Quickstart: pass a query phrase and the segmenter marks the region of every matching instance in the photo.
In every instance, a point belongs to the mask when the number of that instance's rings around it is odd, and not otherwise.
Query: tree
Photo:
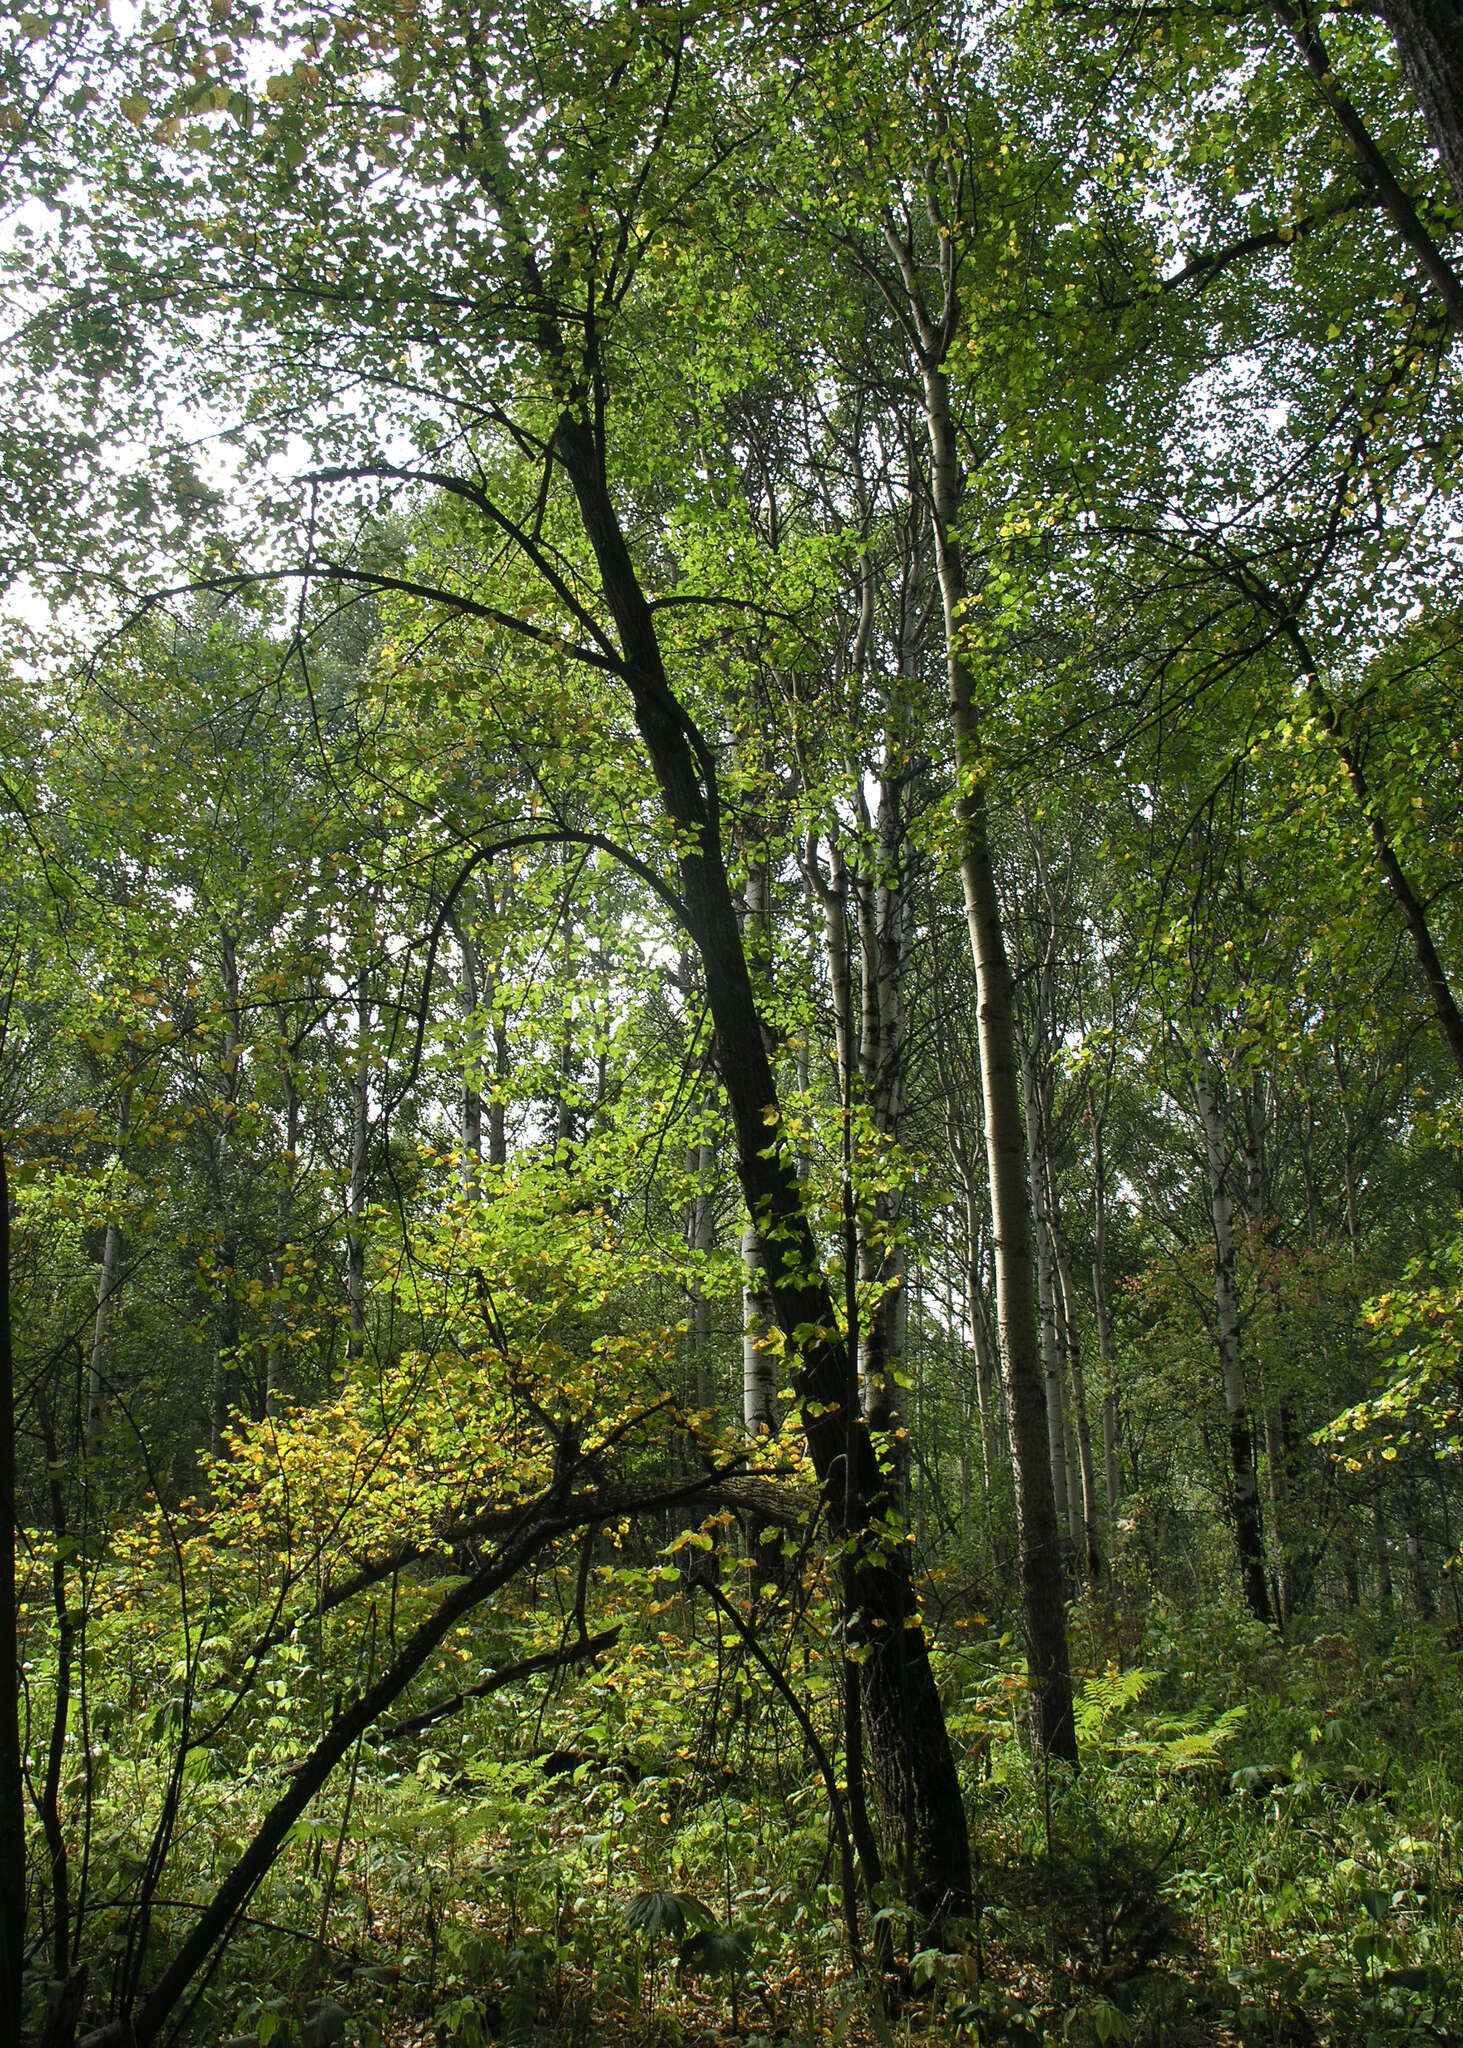
[[[959,1906],[968,1893],[968,1853],[950,1753],[884,1474],[856,1409],[835,1301],[806,1215],[793,1157],[776,1132],[780,1112],[727,873],[716,753],[671,669],[694,661],[696,608],[717,606],[715,590],[651,596],[631,542],[656,559],[651,502],[639,503],[626,439],[646,394],[635,350],[681,316],[681,266],[663,257],[665,231],[689,204],[714,202],[719,163],[754,140],[756,107],[739,115],[716,95],[716,25],[644,23],[631,9],[584,25],[571,45],[534,11],[482,21],[447,7],[428,17],[381,16],[402,107],[389,115],[376,103],[371,39],[323,38],[312,18],[299,24],[313,54],[284,74],[253,134],[212,123],[208,177],[155,166],[168,185],[177,259],[199,280],[215,266],[199,229],[222,197],[249,246],[247,298],[267,311],[276,361],[308,342],[321,441],[338,444],[308,486],[317,503],[357,486],[431,488],[455,500],[485,556],[461,579],[444,562],[423,575],[382,573],[335,550],[319,529],[293,570],[316,584],[405,594],[616,681],[626,693],[662,814],[653,836],[676,879],[655,884],[686,929],[700,961],[745,1198],[765,1252],[768,1296],[795,1367],[802,1420],[834,1533],[854,1546],[862,1632],[858,1664],[869,1756],[894,1863],[929,1913]],[[352,232],[330,231],[344,270],[316,275],[303,321],[297,260],[338,205],[333,179],[406,125],[412,196],[386,231],[383,191],[361,184]],[[353,430],[329,396],[336,369],[369,387],[387,412],[402,403],[398,331],[426,354],[406,407],[421,460],[399,465],[380,456],[375,416]],[[149,48],[144,62],[180,109],[192,103],[196,29]],[[461,288],[475,310],[452,335],[439,331],[434,308]],[[432,244],[449,221],[466,265],[449,285]],[[506,579],[496,585],[485,553],[508,543]],[[203,580],[232,591],[258,573],[247,568]],[[534,107],[550,125],[530,137],[521,122]],[[587,79],[602,105],[586,125]],[[130,206],[125,177],[109,205]],[[260,175],[272,194],[260,211]]]

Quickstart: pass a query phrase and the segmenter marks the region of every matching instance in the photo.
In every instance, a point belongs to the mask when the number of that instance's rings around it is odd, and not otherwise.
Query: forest
[[[2,0],[0,30],[0,2048],[1109,2048],[1446,2048],[1463,2040],[1463,19],[1461,0],[99,0]]]

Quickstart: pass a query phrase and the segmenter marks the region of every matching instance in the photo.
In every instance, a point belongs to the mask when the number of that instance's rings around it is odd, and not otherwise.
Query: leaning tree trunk
[[[620,643],[619,670],[630,692],[636,722],[678,843],[678,875],[686,925],[700,955],[747,1208],[763,1246],[766,1288],[780,1329],[798,1357],[793,1383],[832,1532],[849,1540],[857,1593],[862,1719],[890,1868],[905,1878],[915,1903],[933,1917],[966,1910],[970,1895],[970,1859],[960,1786],[913,1590],[905,1544],[885,1542],[881,1527],[892,1503],[868,1431],[851,1408],[857,1389],[834,1302],[804,1205],[794,1156],[778,1135],[779,1104],[724,859],[715,766],[708,748],[669,685],[652,611],[635,571],[605,478],[601,449],[589,418],[571,409],[561,419],[554,450],[572,486]]]
[[[1223,1127],[1216,1097],[1205,1072],[1196,1083],[1196,1097],[1205,1140],[1211,1214],[1215,1246],[1215,1295],[1220,1369],[1228,1423],[1233,1523],[1245,1598],[1256,1618],[1268,1623],[1272,1618],[1266,1575],[1262,1518],[1252,1430],[1242,1363],[1232,1213],[1226,1177]]]

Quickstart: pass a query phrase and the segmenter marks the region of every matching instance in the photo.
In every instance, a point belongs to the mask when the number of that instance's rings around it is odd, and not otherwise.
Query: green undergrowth
[[[1081,1773],[1033,1773],[1023,1745],[1024,1680],[1010,1639],[973,1631],[941,1664],[978,1860],[973,1914],[931,1945],[894,1895],[883,1896],[873,1942],[893,1963],[883,1987],[850,1971],[824,1787],[809,1766],[797,1728],[701,1606],[684,1594],[626,1610],[627,1632],[598,1669],[493,1695],[402,1749],[362,1750],[293,1837],[187,2022],[192,2040],[302,2048],[528,2043],[560,2048],[699,2048],[734,2037],[748,2044],[1115,2042],[1155,2048],[1323,2044],[1361,2048],[1463,2042],[1463,1827],[1458,1818],[1463,1729],[1463,1657],[1441,1630],[1395,1633],[1362,1619],[1289,1643],[1227,1612],[1198,1627],[1155,1605],[1145,1616],[1135,1658],[1108,1658],[1114,1622],[1097,1602],[1079,1612]],[[154,1938],[163,1954],[248,1833],[288,1758],[289,1716],[261,1728],[248,1772],[200,1760]],[[93,1811],[92,1969],[104,1977],[128,1885],[167,1729],[109,1713],[99,1671],[96,1716],[109,1753]],[[788,1672],[827,1731],[837,1707],[815,1636],[785,1632]]]

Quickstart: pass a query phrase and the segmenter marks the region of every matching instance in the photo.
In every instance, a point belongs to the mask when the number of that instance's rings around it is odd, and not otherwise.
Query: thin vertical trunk
[[[741,1241],[743,1334],[743,1424],[750,1435],[773,1434],[779,1425],[774,1371],[769,1342],[777,1325],[777,1311],[769,1286],[764,1250],[754,1215],[748,1214]],[[749,970],[754,979],[765,981],[770,965],[770,883],[766,859],[753,851],[749,856],[739,922]],[[759,1015],[757,1022],[758,1039],[765,1058],[770,1059],[773,1050],[770,1034]],[[841,978],[834,974],[834,988],[842,987],[846,1006],[848,981],[846,960]],[[847,1057],[847,1040],[842,1041]]]
[[[698,1268],[690,1286],[690,1335],[696,1406],[703,1411],[712,1409],[716,1400],[712,1382],[711,1307],[699,1274],[714,1249],[714,1194],[715,1148],[707,1133],[714,1106],[709,1096],[700,1105],[702,1128],[697,1140],[687,1148],[687,1169],[695,1184],[687,1206],[686,1237],[688,1248],[695,1256]]]
[[[1434,1452],[1429,1449],[1428,1457],[1438,1496],[1442,1526],[1444,1557],[1444,1577],[1452,1610],[1455,1630],[1463,1634],[1463,1591],[1459,1585],[1458,1552],[1455,1543],[1451,1506],[1443,1466]]]
[[[874,822],[874,869],[859,897],[861,954],[864,983],[864,1028],[861,1049],[863,1084],[878,1142],[887,1149],[898,1145],[902,1134],[906,1086],[905,985],[908,956],[908,858],[901,812],[902,776],[886,764],[880,774]],[[900,1240],[902,1200],[879,1173],[862,1249],[867,1276],[884,1290],[868,1322],[871,1340],[862,1370],[865,1407],[871,1426],[887,1434],[889,1453],[901,1493],[907,1492],[909,1461],[905,1392],[908,1316],[905,1251]],[[890,750],[899,745],[897,708],[889,710]]]
[[[276,1249],[275,1284],[281,1300],[274,1317],[275,1327],[266,1358],[265,1414],[271,1416],[278,1414],[284,1386],[284,1367],[287,1343],[287,1321],[284,1309],[284,1294],[293,1212],[301,1104],[292,1069],[287,1064],[285,1077],[286,1097],[285,1144],[276,1199],[275,1234]]]
[[[809,834],[803,860],[804,873],[822,911],[824,955],[829,979],[840,1102],[849,1094],[854,1045],[851,1011],[851,976],[848,907],[849,882],[844,857],[836,837],[829,837],[827,879],[823,873],[817,836]],[[759,885],[754,895],[753,880],[749,874],[747,897],[749,918],[752,914],[754,900],[760,905],[763,891]]]
[[[1058,1294],[1070,1382],[1081,1496],[1081,1544],[1085,1575],[1093,1583],[1103,1574],[1097,1492],[1086,1393],[1075,1313],[1075,1293],[1054,1198],[1050,1223]]]
[[[461,1172],[465,1189],[471,1194],[480,1188],[483,1156],[484,1105],[480,1079],[480,1009],[482,1001],[476,940],[464,913],[452,918],[452,930],[457,942],[460,964],[458,998],[463,1027],[462,1056]]]
[[[996,1267],[1000,1349],[1015,1479],[1022,1621],[1031,1678],[1032,1730],[1036,1753],[1076,1764],[1077,1755],[1065,1613],[1064,1537],[1054,1490],[1022,1119],[1013,978],[1005,941],[991,845],[983,756],[970,674],[959,651],[968,591],[959,539],[960,471],[945,372],[928,361],[924,367],[925,410],[931,450],[937,567],[942,597],[958,790],[955,807],[963,897],[976,977],[983,1100]]]
[[[111,1342],[121,1278],[124,1246],[122,1227],[115,1218],[109,1218],[106,1226],[96,1292],[97,1303],[87,1373],[84,1437],[85,1454],[89,1460],[100,1453],[105,1425]],[[128,1133],[133,1086],[129,1081],[123,1088],[119,1104],[116,1134],[116,1151],[120,1160]]]
[[[1252,1434],[1243,1370],[1231,1205],[1228,1190],[1223,1126],[1217,1100],[1207,1072],[1201,1072],[1195,1090],[1205,1141],[1211,1216],[1215,1247],[1214,1277],[1220,1371],[1228,1423],[1232,1511],[1243,1590],[1252,1612],[1263,1622],[1272,1618],[1266,1579],[1263,1530]]]
[[[358,970],[356,996],[356,1044],[353,1082],[350,1169],[347,1197],[347,1288],[348,1310],[347,1374],[353,1377],[365,1353],[367,1196],[371,1128],[370,1105],[372,1010],[370,967],[363,963]]]
[[[775,1308],[768,1294],[762,1249],[755,1224],[749,1219],[744,1226],[741,1249],[743,1272],[743,1417],[745,1429],[752,1435],[770,1434],[777,1429],[776,1382],[768,1343],[775,1324]]]
[[[937,572],[941,601],[955,768],[954,825],[967,927],[975,973],[985,1136],[995,1256],[1000,1349],[1015,1487],[1022,1625],[1030,1674],[1031,1731],[1036,1754],[1077,1764],[1077,1755],[1066,1625],[1062,1532],[1052,1486],[1022,1117],[1014,984],[1004,932],[991,840],[985,757],[971,673],[961,652],[969,593],[960,529],[964,483],[944,361],[960,327],[957,237],[941,212],[939,165],[923,166],[930,229],[934,238],[942,297],[937,315],[925,299],[929,272],[889,217],[883,235],[902,282],[906,321],[921,382]]]
[[[478,1001],[483,1012],[489,1015],[492,1046],[492,1088],[486,1104],[486,1159],[491,1170],[507,1167],[506,1098],[512,1063],[507,1021],[502,1004],[502,978],[500,965],[485,967],[479,954],[475,963],[478,982]],[[512,889],[511,876],[496,886],[480,879],[478,889],[485,920],[503,920],[507,915]],[[501,954],[501,941],[495,950]]]
[[[822,908],[824,949],[830,983],[840,1101],[867,1108],[877,1137],[894,1137],[898,1115],[897,1084],[903,1082],[897,1023],[890,1044],[890,1004],[881,987],[887,966],[875,885],[864,865],[849,865],[835,837],[829,836],[826,881],[814,839],[809,840],[804,864],[806,876]],[[893,1292],[884,1294],[859,1321],[858,1374],[862,1410],[872,1429],[894,1434],[903,1420],[902,1390],[898,1384],[899,1354],[891,1340],[901,1327],[902,1256],[891,1242],[891,1202],[882,1190],[854,1205],[854,1231],[858,1279],[870,1301],[876,1288],[893,1281]],[[892,1465],[901,1494],[904,1482],[903,1442],[894,1436]],[[855,1005],[853,966],[856,944],[860,999]],[[850,925],[849,904],[854,904],[855,918]]]
[[[1069,1566],[1072,1555],[1072,1489],[1069,1485],[1069,1461],[1062,1390],[1062,1359],[1058,1341],[1053,1262],[1045,1192],[1046,1178],[1041,1152],[1042,1118],[1032,1055],[1023,1049],[1020,1057],[1025,1107],[1026,1159],[1037,1273],[1040,1348],[1043,1371],[1048,1448],[1055,1514],[1064,1533],[1064,1548]]]
[[[240,1084],[240,983],[235,940],[231,931],[220,929],[219,940],[225,1023],[222,1068],[220,1123],[213,1147],[214,1188],[219,1220],[219,1241],[215,1278],[220,1291],[213,1318],[212,1405],[211,1440],[214,1456],[223,1456],[229,1419],[237,1405],[237,1377],[240,1319],[236,1283],[237,1246],[234,1234],[232,1171],[233,1125]]]
[[[0,1143],[0,2040],[20,2042],[22,2033],[27,1887],[24,1775],[20,1734],[21,1676],[15,1542],[18,1517],[15,1422],[15,1382],[10,1294],[11,1226],[6,1157]]]
[[[1268,1386],[1266,1355],[1284,1357],[1284,1298],[1275,1246],[1276,1224],[1269,1192],[1266,1133],[1273,1110],[1273,1083],[1258,1072],[1244,1091],[1242,1128],[1245,1159],[1245,1217],[1255,1271],[1255,1284],[1271,1307],[1271,1327],[1257,1335],[1254,1351],[1263,1422],[1270,1518],[1268,1550],[1273,1611],[1281,1626],[1289,1622],[1302,1604],[1310,1569],[1293,1498],[1301,1479],[1293,1414],[1283,1394]]]
[[[1115,1555],[1121,1486],[1119,1464],[1120,1424],[1116,1379],[1115,1352],[1107,1274],[1106,1237],[1107,1205],[1103,1120],[1093,1111],[1089,1094],[1092,1139],[1093,1197],[1093,1250],[1092,1273],[1094,1306],[1103,1385],[1102,1418],[1105,1497],[1109,1556]]]
[[[45,1769],[38,1792],[38,1806],[49,1862],[51,1975],[57,1984],[64,1984],[70,1975],[72,1930],[70,1871],[62,1815],[61,1785],[70,1721],[78,1620],[70,1604],[67,1585],[68,1522],[62,1476],[64,1471],[49,1410],[42,1400],[40,1417],[47,1462],[53,1545],[51,1580],[54,1644],[52,1656],[53,1689],[50,1730]]]
[[[1285,1507],[1285,1453],[1280,1413],[1277,1404],[1262,1398],[1264,1435],[1270,1515],[1270,1584],[1275,1617],[1282,1626],[1291,1618],[1290,1586],[1284,1560],[1289,1517]]]
[[[1345,1606],[1353,1612],[1361,1605],[1361,1577],[1351,1503],[1343,1503],[1340,1519],[1339,1539]]]
[[[487,1158],[490,1168],[501,1169],[507,1166],[506,1089],[511,1069],[510,1047],[506,1023],[495,1009],[492,1025],[494,1056],[494,1090],[487,1109]]]
[[[1417,1475],[1418,1457],[1414,1450],[1405,1455],[1403,1493],[1407,1519],[1403,1535],[1414,1602],[1419,1618],[1426,1623],[1436,1619],[1437,1604],[1424,1527],[1421,1493]]]
[[[975,1369],[975,1397],[980,1439],[982,1495],[989,1500],[993,1481],[992,1444],[1001,1424],[995,1390],[998,1372],[997,1347],[988,1316],[982,1254],[982,1215],[978,1180],[965,1139],[954,1082],[948,1070],[941,1041],[937,1040],[936,1053],[942,1091],[947,1142],[964,1197],[964,1237],[961,1266],[964,1292],[965,1322]],[[965,1443],[961,1444],[962,1469],[969,1455]]]
[[[976,1368],[975,1381],[980,1440],[982,1491],[988,1498],[992,1483],[992,1441],[997,1422],[995,1391],[997,1368],[987,1315],[980,1258],[979,1218],[973,1180],[965,1179],[967,1238],[965,1276],[969,1337]]]
[[[1102,1428],[1104,1463],[1104,1487],[1108,1534],[1109,1557],[1115,1555],[1117,1547],[1121,1482],[1120,1465],[1121,1419],[1116,1388],[1109,1382],[1105,1387],[1102,1404]]]
[[[1373,1479],[1372,1522],[1373,1556],[1376,1580],[1378,1609],[1381,1613],[1390,1615],[1394,1598],[1390,1561],[1390,1543],[1381,1503],[1379,1481]]]
[[[1061,1376],[1060,1396],[1062,1405],[1063,1445],[1066,1467],[1067,1525],[1070,1556],[1075,1564],[1083,1556],[1084,1540],[1080,1467],[1078,1460],[1068,1354],[1061,1321],[1059,1301],[1057,1307],[1057,1331]]]

